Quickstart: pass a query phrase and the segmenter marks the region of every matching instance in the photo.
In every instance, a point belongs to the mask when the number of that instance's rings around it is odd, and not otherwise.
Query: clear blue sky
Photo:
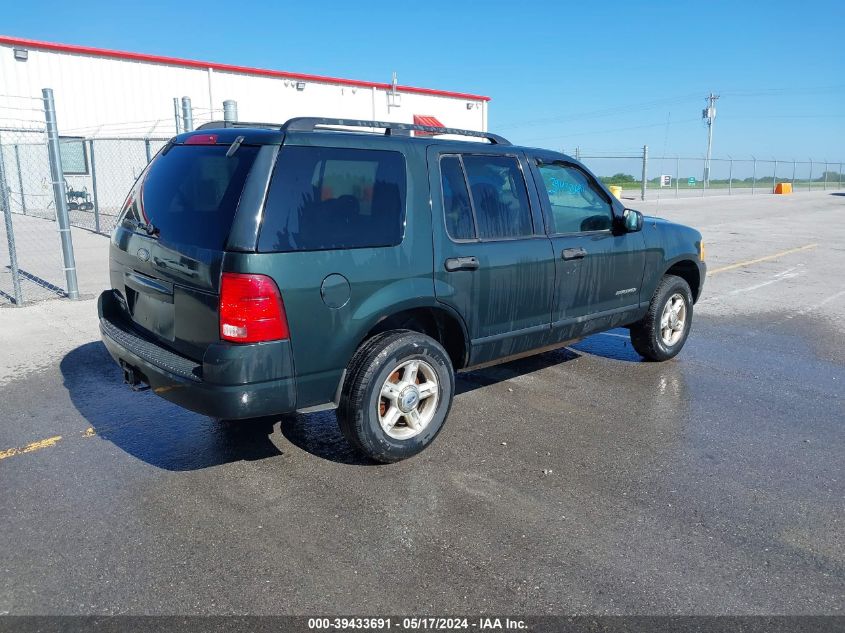
[[[114,1],[4,2],[0,32],[14,36],[384,82],[397,70],[400,83],[491,95],[489,128],[521,143],[573,151],[577,144],[587,152],[631,151],[648,143],[654,156],[663,152],[696,155],[704,153],[706,132],[700,117],[709,90],[720,94],[714,138],[714,156],[845,160],[845,47],[842,0],[818,2],[684,1],[677,2],[461,1],[382,2],[324,1],[229,3],[154,0],[131,7]]]

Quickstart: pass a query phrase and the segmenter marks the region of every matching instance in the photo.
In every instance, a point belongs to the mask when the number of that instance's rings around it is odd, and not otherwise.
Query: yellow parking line
[[[708,276],[743,267],[749,266],[754,264],[779,258],[789,254],[812,249],[818,247],[817,242],[799,247],[783,251],[770,255],[750,260],[743,261],[719,268],[714,269],[708,272]]]
[[[15,447],[4,450],[0,450],[0,460],[19,455],[34,452],[46,448],[54,446],[64,437],[59,435],[33,442],[23,447]],[[93,427],[89,427],[78,435],[84,438],[97,437],[97,431]],[[106,429],[100,428],[101,431]]]
[[[33,442],[21,448],[12,448],[0,451],[0,460],[18,455],[36,451],[53,446],[62,439],[62,436],[54,436],[52,437]]]

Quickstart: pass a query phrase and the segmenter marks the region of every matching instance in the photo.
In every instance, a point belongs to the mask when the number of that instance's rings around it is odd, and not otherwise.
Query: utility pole
[[[708,137],[706,158],[703,177],[703,188],[706,189],[709,184],[710,170],[712,147],[713,125],[716,114],[716,110],[715,103],[720,97],[711,92],[707,99],[707,107],[702,112],[702,118],[706,121],[708,128]]]

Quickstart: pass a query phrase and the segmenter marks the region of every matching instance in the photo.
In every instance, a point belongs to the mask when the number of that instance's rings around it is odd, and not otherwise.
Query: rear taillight
[[[251,343],[285,339],[289,338],[289,331],[281,295],[275,282],[269,276],[253,274],[227,273],[223,272],[221,280],[219,311],[220,337],[224,340],[243,343]]]

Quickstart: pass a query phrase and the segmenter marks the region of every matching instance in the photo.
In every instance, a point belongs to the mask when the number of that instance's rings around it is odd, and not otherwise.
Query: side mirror
[[[624,220],[624,225],[627,232],[634,232],[642,230],[643,224],[643,215],[641,212],[631,209],[625,209],[623,214]]]

